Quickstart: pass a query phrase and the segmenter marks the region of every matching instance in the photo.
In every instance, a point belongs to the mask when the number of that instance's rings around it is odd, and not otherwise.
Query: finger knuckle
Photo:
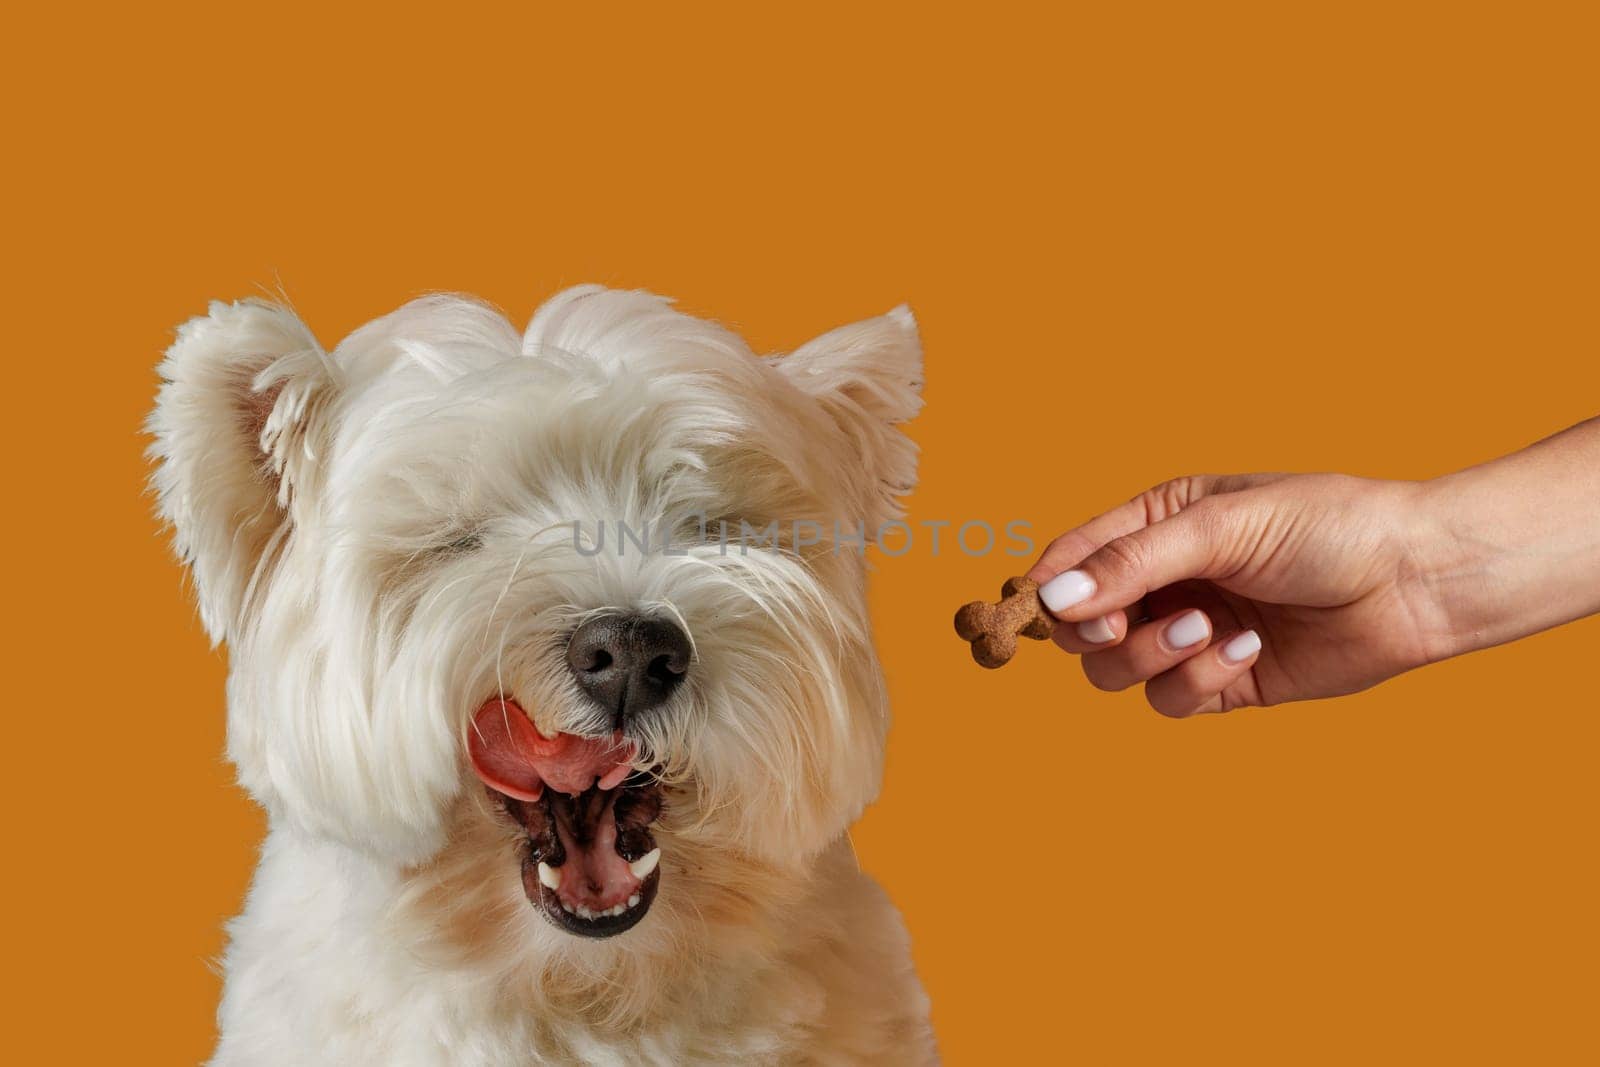
[[[1040,562],[1056,567],[1069,565],[1082,559],[1093,551],[1094,545],[1077,529],[1062,534],[1049,543],[1040,558]]]
[[[1170,517],[1206,498],[1214,477],[1210,475],[1186,475],[1167,480],[1141,494],[1138,499],[1145,505],[1147,521],[1153,523]]]
[[[1219,711],[1226,712],[1241,708],[1257,706],[1268,706],[1266,702],[1252,700],[1247,693],[1242,692],[1236,687],[1231,686],[1224,689],[1219,695]]]
[[[1124,673],[1111,661],[1100,655],[1091,654],[1081,657],[1082,670],[1086,678],[1093,687],[1104,692],[1118,692],[1128,687]]]
[[[1213,535],[1221,533],[1227,524],[1232,502],[1220,497],[1209,497],[1198,502],[1186,511],[1185,518],[1203,535]]]
[[[1149,551],[1143,540],[1130,536],[1111,541],[1101,549],[1098,562],[1107,574],[1114,577],[1123,577],[1137,575],[1145,569],[1149,562]]]
[[[1158,680],[1153,680],[1144,687],[1144,694],[1147,702],[1157,713],[1170,717],[1183,717],[1188,715],[1203,703],[1204,698],[1196,694],[1187,687],[1159,684]]]
[[[1145,699],[1152,709],[1163,715],[1173,714],[1170,710],[1170,697],[1165,691],[1165,687],[1159,685],[1152,681],[1144,685],[1143,694]]]
[[[1173,532],[1192,545],[1203,546],[1211,555],[1218,552],[1227,544],[1228,521],[1219,506],[1201,504],[1185,513],[1181,525],[1173,527]]]

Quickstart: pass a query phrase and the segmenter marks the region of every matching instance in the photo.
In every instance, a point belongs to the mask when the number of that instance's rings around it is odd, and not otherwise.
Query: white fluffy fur
[[[159,505],[193,574],[207,631],[230,646],[228,754],[272,825],[245,912],[233,922],[216,1064],[923,1063],[935,1058],[926,1007],[897,912],[855,865],[845,831],[878,790],[888,712],[868,629],[862,559],[826,545],[726,551],[701,541],[692,518],[878,526],[914,481],[915,447],[896,427],[919,408],[920,354],[914,320],[906,309],[830,332],[784,357],[756,358],[738,337],[648,294],[580,286],[545,303],[522,337],[493,309],[460,297],[428,296],[366,326],[326,353],[290,310],[261,302],[218,304],[179,331],[150,424]],[[591,612],[622,607],[670,615],[691,635],[696,655],[688,681],[641,737],[672,785],[656,836],[663,849],[661,893],[639,926],[611,940],[579,939],[548,924],[526,900],[519,878],[516,834],[465,767],[463,739],[473,710],[499,692],[515,697],[546,729],[603,729],[562,665],[563,636]],[[572,521],[591,536],[598,520],[674,530],[674,551],[578,553]]]

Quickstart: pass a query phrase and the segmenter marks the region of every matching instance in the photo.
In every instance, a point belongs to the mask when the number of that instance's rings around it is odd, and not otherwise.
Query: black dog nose
[[[612,614],[590,619],[574,632],[565,651],[568,664],[580,687],[621,725],[626,720],[664,702],[684,679],[693,651],[688,636],[672,622],[643,616]]]

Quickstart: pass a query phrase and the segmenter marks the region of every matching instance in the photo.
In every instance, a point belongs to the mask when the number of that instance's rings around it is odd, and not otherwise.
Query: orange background
[[[193,1063],[211,1048],[222,921],[239,909],[264,823],[222,762],[224,656],[210,652],[150,512],[139,428],[172,327],[206,304],[283,285],[326,344],[422,290],[467,289],[522,320],[558,286],[589,280],[661,290],[773,351],[908,299],[925,329],[928,410],[913,428],[925,456],[911,520],[1028,518],[1042,538],[1171,474],[1269,468],[1420,478],[1493,456],[1597,412],[1596,27],[1545,5],[1181,5],[1089,5],[1055,13],[988,3],[968,12],[715,8],[697,14],[497,15],[390,7],[368,14],[208,5],[14,12],[7,37],[7,455],[11,717],[4,804],[9,997],[39,1062]],[[977,670],[949,630],[951,609],[1023,568],[1012,560],[920,552],[881,563],[873,598],[897,714],[885,794],[854,832],[861,858],[904,909],[950,1063],[1037,1059],[1089,1063],[1595,1062],[1597,740],[1594,620],[1335,701],[1177,723],[1089,688],[1067,656],[1036,646],[997,674]],[[1014,785],[971,785],[974,770],[998,764]],[[1012,441],[1004,456],[968,434]]]

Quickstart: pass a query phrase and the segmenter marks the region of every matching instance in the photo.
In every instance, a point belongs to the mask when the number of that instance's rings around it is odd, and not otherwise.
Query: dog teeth
[[[553,868],[544,861],[540,861],[538,865],[538,876],[541,884],[553,891],[559,890],[562,879],[561,870]]]
[[[630,870],[635,878],[642,881],[655,869],[659,862],[661,851],[658,846],[629,865]]]
[[[635,893],[630,896],[626,902],[617,904],[607,909],[594,909],[582,904],[575,906],[564,901],[559,902],[564,911],[578,918],[588,921],[592,921],[608,917],[618,917],[639,905],[642,899],[640,894]]]

